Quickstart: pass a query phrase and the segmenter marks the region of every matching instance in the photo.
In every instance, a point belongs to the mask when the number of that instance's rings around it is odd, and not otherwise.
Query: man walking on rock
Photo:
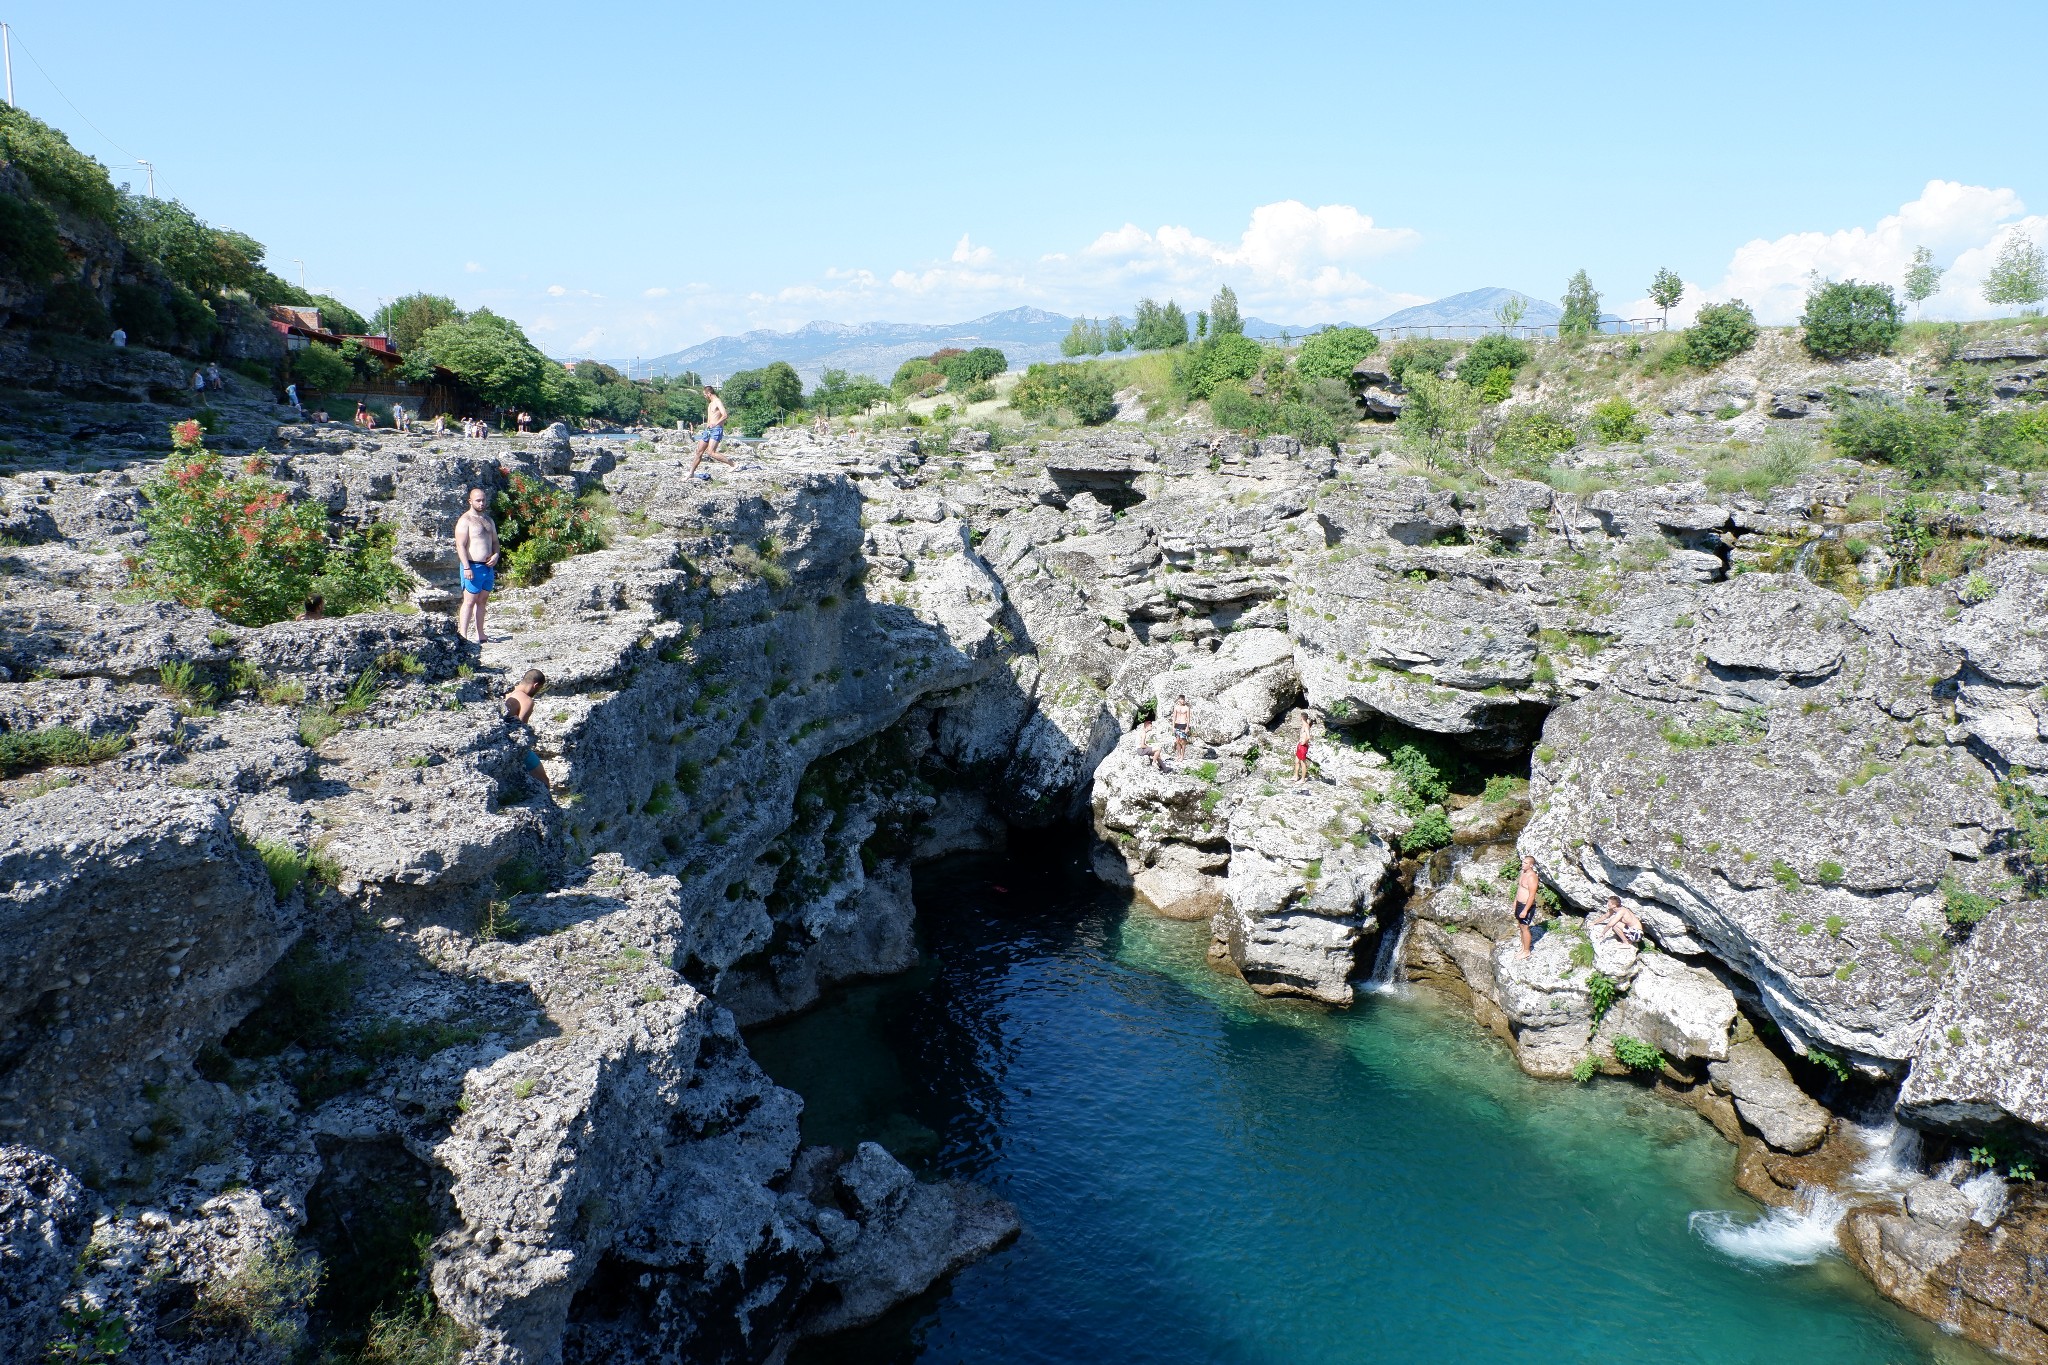
[[[474,639],[480,646],[486,643],[485,620],[488,598],[495,586],[495,566],[500,552],[496,524],[488,513],[488,495],[480,486],[469,489],[467,509],[458,520],[454,533],[454,543],[459,565],[463,598],[458,613],[458,634],[470,639],[470,622],[474,622]]]
[[[694,458],[689,471],[689,476],[709,478],[708,473],[699,475],[698,467],[707,455],[730,468],[735,467],[733,462],[720,452],[728,411],[714,387],[705,384],[703,393],[707,401],[707,411],[704,425],[700,428]]]
[[[1172,727],[1174,756],[1178,759],[1184,758],[1191,728],[1192,713],[1190,704],[1185,694],[1179,694],[1170,712],[1170,722]]]
[[[1530,957],[1533,945],[1532,928],[1536,918],[1540,884],[1534,856],[1525,855],[1518,883],[1513,911],[1520,938],[1520,957]]]

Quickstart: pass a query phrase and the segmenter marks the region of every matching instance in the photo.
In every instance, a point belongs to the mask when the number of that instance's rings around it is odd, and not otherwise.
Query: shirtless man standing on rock
[[[700,429],[692,463],[687,476],[699,476],[699,468],[706,455],[730,468],[735,467],[734,462],[723,454],[720,449],[724,436],[724,425],[729,413],[714,387],[706,384],[702,391],[707,403],[705,422]],[[709,480],[709,473],[700,476]]]
[[[1520,957],[1527,958],[1532,950],[1532,929],[1537,913],[1540,882],[1535,859],[1525,854],[1522,864],[1522,870],[1518,881],[1513,911],[1520,938]]]
[[[469,490],[467,509],[458,520],[454,533],[454,544],[459,563],[463,598],[458,613],[458,633],[465,638],[473,638],[480,646],[486,642],[485,619],[488,598],[495,586],[495,566],[500,552],[496,524],[487,512],[488,498],[484,489],[476,487]],[[469,634],[473,619],[475,632],[474,637]]]

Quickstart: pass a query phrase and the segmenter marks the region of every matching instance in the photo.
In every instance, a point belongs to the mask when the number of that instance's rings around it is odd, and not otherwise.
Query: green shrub
[[[1816,868],[1815,879],[1822,884],[1831,886],[1839,884],[1845,876],[1845,868],[1840,862],[1829,859],[1820,862]]]
[[[1809,1045],[1806,1054],[1807,1059],[1833,1075],[1837,1081],[1846,1082],[1849,1078],[1849,1068],[1841,1058],[1817,1046]]]
[[[1272,406],[1252,396],[1241,383],[1233,381],[1217,385],[1210,394],[1211,420],[1221,429],[1259,434],[1271,417]]]
[[[272,883],[277,898],[281,901],[289,897],[307,875],[308,867],[306,860],[288,844],[274,839],[256,842],[254,849]]]
[[[1553,409],[1537,407],[1517,408],[1507,415],[1495,436],[1495,448],[1504,455],[1516,459],[1540,458],[1569,451],[1578,443],[1577,431],[1569,417]]]
[[[1337,327],[1315,334],[1304,341],[1295,360],[1295,370],[1304,380],[1335,379],[1348,383],[1355,366],[1378,350],[1379,340],[1374,333],[1363,327]]]
[[[301,1315],[311,1304],[324,1276],[320,1261],[287,1240],[270,1244],[243,1264],[233,1275],[204,1285],[192,1316],[207,1325],[244,1331],[288,1353],[298,1348],[302,1334]]]
[[[1397,423],[1405,441],[1434,463],[1461,452],[1479,414],[1479,398],[1470,387],[1460,382],[1441,379],[1419,366],[1411,369],[1405,385],[1407,395]]]
[[[0,191],[0,270],[29,286],[40,286],[69,268],[69,261],[58,234],[55,216],[43,204]]]
[[[1629,1035],[1619,1035],[1612,1042],[1612,1052],[1618,1062],[1631,1070],[1649,1072],[1661,1071],[1666,1064],[1666,1059],[1661,1050],[1649,1043]]]
[[[1300,439],[1305,447],[1337,449],[1341,433],[1339,425],[1322,407],[1306,402],[1290,401],[1278,405],[1274,415],[1274,422],[1277,428]]]
[[[314,342],[290,356],[291,371],[296,382],[310,395],[330,394],[346,391],[355,381],[354,368],[338,349],[324,343]]]
[[[514,473],[509,488],[498,493],[494,502],[509,577],[514,585],[529,586],[545,581],[555,564],[574,555],[603,548],[603,529],[593,508],[578,505],[569,494],[540,479]]]
[[[1572,1079],[1579,1084],[1588,1083],[1598,1072],[1598,1063],[1592,1055],[1588,1054],[1580,1058],[1574,1065],[1571,1072]]]
[[[1592,1020],[1596,1028],[1622,994],[1619,983],[1602,972],[1595,971],[1589,975],[1587,982],[1589,1000],[1592,1010]]]
[[[1434,762],[1415,745],[1404,744],[1393,751],[1389,758],[1389,765],[1401,778],[1407,789],[1425,804],[1442,802],[1450,791],[1449,783]]]
[[[1220,384],[1247,381],[1258,372],[1264,361],[1264,352],[1257,342],[1236,333],[1225,333],[1200,344],[1185,356],[1176,368],[1177,384],[1189,399],[1209,398]]]
[[[1409,384],[1411,374],[1436,378],[1457,357],[1459,348],[1454,341],[1432,338],[1411,338],[1398,343],[1389,351],[1388,370],[1396,383]]]
[[[1849,401],[1841,407],[1828,432],[1830,442],[1846,457],[1892,464],[1920,484],[1970,476],[1976,465],[1970,418],[1921,397],[1901,401],[1881,398]]]
[[[1593,432],[1599,440],[1608,443],[1640,443],[1649,435],[1647,425],[1640,421],[1638,409],[1624,397],[1614,396],[1593,407],[1590,419]]]
[[[1951,877],[1942,884],[1943,907],[1945,916],[1951,925],[1960,928],[1974,925],[1986,918],[1997,905],[1992,899],[1969,891]]]
[[[127,733],[96,738],[74,727],[59,725],[28,731],[11,731],[0,733],[0,776],[10,777],[52,766],[76,767],[96,763],[124,752],[130,741]]]
[[[1889,285],[1860,283],[1853,280],[1823,283],[1809,295],[1801,321],[1804,346],[1813,356],[1830,359],[1889,352],[1895,345],[1903,326],[1901,308]]]
[[[1439,808],[1431,807],[1418,814],[1409,830],[1400,836],[1400,852],[1411,855],[1447,846],[1453,841],[1453,832],[1445,813]]]
[[[1487,333],[1471,343],[1459,361],[1459,372],[1468,382],[1477,384],[1499,369],[1507,369],[1510,377],[1530,361],[1534,353],[1527,342],[1503,333]]]
[[[1753,313],[1743,300],[1735,299],[1724,303],[1707,305],[1700,309],[1693,326],[1683,333],[1682,345],[1687,362],[1702,369],[1712,368],[1752,348],[1760,334]]]
[[[73,148],[63,133],[13,105],[0,106],[0,161],[21,172],[38,193],[102,224],[115,225],[120,211],[120,197],[105,168],[96,160]]]
[[[1011,405],[1026,417],[1041,417],[1062,409],[1083,425],[1099,425],[1108,421],[1115,413],[1115,383],[1106,367],[1086,364],[1032,364],[1011,392]]]
[[[1477,384],[1476,391],[1482,403],[1495,404],[1505,401],[1513,392],[1513,371],[1503,365],[1486,372]]]

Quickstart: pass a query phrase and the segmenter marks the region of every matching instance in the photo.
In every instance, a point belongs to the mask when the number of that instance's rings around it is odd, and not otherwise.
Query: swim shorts
[[[702,428],[698,434],[699,441],[723,441],[724,431],[722,424],[718,426]]]
[[[521,759],[523,770],[531,772],[541,767],[542,760],[535,750],[528,748],[523,750]]]
[[[1308,745],[1305,743],[1301,743],[1296,746],[1295,756],[1298,761],[1306,761],[1308,754]]]
[[[462,588],[466,593],[477,594],[489,593],[494,590],[495,576],[493,567],[481,562],[473,562],[461,571]]]

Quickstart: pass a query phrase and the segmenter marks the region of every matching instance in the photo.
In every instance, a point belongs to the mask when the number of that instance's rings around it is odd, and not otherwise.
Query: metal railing
[[[1384,340],[1399,340],[1422,337],[1452,339],[1470,338],[1488,334],[1506,334],[1527,339],[1555,339],[1559,334],[1559,324],[1503,326],[1497,323],[1484,324],[1453,324],[1402,326],[1372,329]],[[1665,331],[1665,319],[1652,317],[1610,320],[1603,323],[1597,335],[1622,335]]]

